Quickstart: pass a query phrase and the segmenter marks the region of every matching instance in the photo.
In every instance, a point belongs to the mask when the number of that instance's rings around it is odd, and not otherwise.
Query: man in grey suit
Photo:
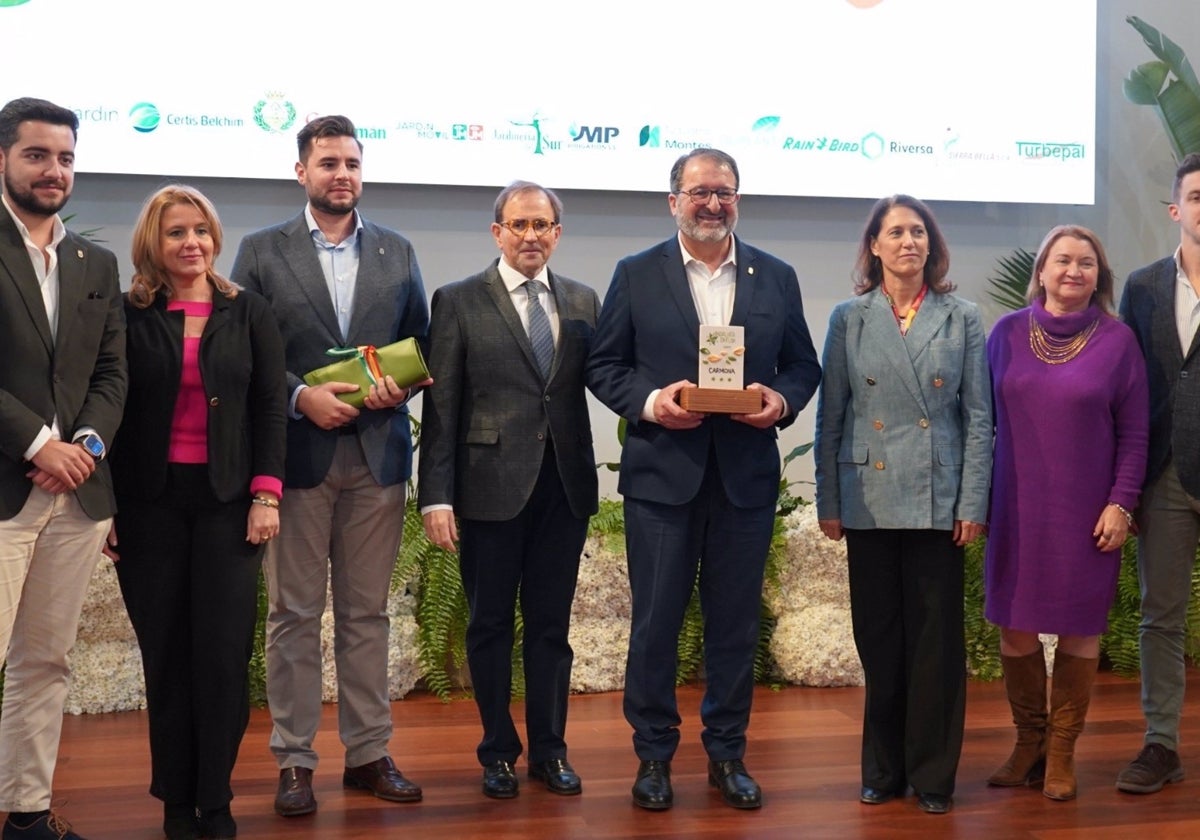
[[[460,568],[470,608],[467,642],[468,662],[484,732],[476,754],[483,767],[482,793],[493,798],[513,798],[519,791],[513,765],[523,748],[509,711],[515,604],[519,595],[523,620],[529,776],[544,783],[553,794],[580,794],[582,782],[566,759],[565,726],[572,654],[567,631],[589,516],[597,510],[597,481],[583,373],[600,307],[595,291],[546,268],[561,234],[562,204],[553,191],[519,180],[498,194],[491,231],[502,256],[483,272],[437,290],[433,295],[430,366],[435,385],[425,392],[418,491],[426,533],[432,542],[452,552],[459,540],[455,514],[461,522]]]
[[[1200,532],[1200,265],[1200,154],[1192,153],[1182,161],[1175,174],[1169,214],[1180,227],[1180,245],[1174,254],[1133,272],[1127,280],[1119,307],[1122,319],[1133,329],[1145,358],[1150,397],[1150,426],[1147,471],[1139,513],[1138,559],[1141,594],[1140,653],[1141,657],[1142,707],[1148,724],[1141,753],[1117,776],[1117,789],[1131,793],[1151,793],[1185,777],[1177,751],[1186,677],[1184,654],[1187,607]]]
[[[7,813],[2,838],[80,840],[65,821],[49,810],[69,674],[68,653],[73,646],[81,608],[116,506],[105,452],[120,423],[126,391],[125,331],[115,255],[66,230],[58,214],[72,193],[77,122],[74,112],[37,98],[11,100],[0,111],[0,172],[4,173],[0,215],[0,404],[0,655],[7,663],[0,726],[0,811]]]
[[[274,726],[270,744],[281,770],[274,809],[284,817],[315,812],[311,775],[318,761],[313,745],[321,714],[320,624],[329,579],[333,600],[339,731],[345,750],[344,787],[366,789],[382,799],[400,802],[420,801],[422,789],[402,776],[387,752],[392,729],[387,678],[389,619],[385,608],[402,529],[406,481],[411,474],[412,448],[407,402],[411,389],[398,387],[390,377],[369,389],[362,411],[337,398],[358,388],[340,381],[307,388],[302,375],[329,362],[328,348],[388,344],[408,337],[427,338],[428,309],[416,258],[407,239],[363,219],[356,209],[362,190],[362,148],[351,121],[339,115],[311,119],[298,134],[297,180],[306,190],[308,205],[297,218],[247,236],[240,245],[231,276],[234,281],[267,297],[276,313],[285,343],[290,411],[280,537],[269,545],[264,563],[270,603],[266,642],[268,699]]]

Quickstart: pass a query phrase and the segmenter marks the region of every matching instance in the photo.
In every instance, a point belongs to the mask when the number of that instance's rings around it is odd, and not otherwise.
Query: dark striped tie
[[[528,280],[524,284],[528,297],[528,307],[529,335],[533,351],[544,378],[548,379],[554,354],[554,341],[549,318],[538,297],[538,282],[533,280]]]

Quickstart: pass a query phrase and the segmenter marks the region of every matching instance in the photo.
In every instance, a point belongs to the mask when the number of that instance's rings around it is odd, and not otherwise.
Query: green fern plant
[[[1140,620],[1140,587],[1138,578],[1136,540],[1128,539],[1122,548],[1116,595],[1108,616],[1108,630],[1100,639],[1101,654],[1109,663],[1114,672],[1124,676],[1136,676],[1140,669],[1140,657],[1138,639],[1138,628]]]
[[[266,682],[265,637],[265,627],[268,610],[268,598],[264,576],[260,570],[258,578],[257,607],[257,615],[251,656],[248,669],[249,696],[251,703],[258,707],[267,705]]]
[[[676,685],[682,685],[696,678],[703,660],[703,620],[697,580],[686,610],[677,645],[677,660]]]
[[[999,679],[1002,675],[999,651],[999,628],[984,619],[984,567],[985,539],[979,538],[966,546],[964,553],[964,626],[968,671],[974,678],[985,681]]]
[[[777,624],[777,618],[771,611],[764,600],[760,605],[759,626],[759,636],[756,645],[753,667],[754,680],[756,684],[766,685],[773,689],[781,688],[784,683],[780,676],[780,671],[770,648],[770,643]]]
[[[459,569],[457,556],[434,545],[427,540],[422,529],[415,532],[407,541],[419,570],[415,592],[417,599],[416,619],[418,626],[418,659],[426,688],[443,700],[449,700],[454,690],[463,688],[461,681],[455,682],[451,675],[460,673],[466,661],[465,635],[468,617],[468,609]],[[416,519],[421,518],[414,501],[411,506]],[[413,515],[406,511],[406,520]]]
[[[624,525],[623,506],[620,501],[609,499],[600,499],[598,512],[592,516],[589,525],[589,533],[594,536],[613,537],[624,537]]]

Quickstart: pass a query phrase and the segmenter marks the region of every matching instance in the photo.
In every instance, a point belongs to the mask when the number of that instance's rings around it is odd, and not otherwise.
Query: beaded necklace
[[[1063,364],[1070,361],[1080,354],[1098,327],[1099,317],[1082,330],[1066,338],[1059,338],[1046,332],[1035,318],[1032,309],[1029,316],[1029,338],[1031,350],[1037,358],[1045,363],[1053,365]]]

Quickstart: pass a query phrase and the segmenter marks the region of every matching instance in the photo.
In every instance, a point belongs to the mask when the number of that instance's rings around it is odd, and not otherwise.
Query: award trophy
[[[698,388],[685,388],[679,392],[679,403],[685,410],[706,413],[749,414],[758,412],[762,406],[762,394],[758,391],[745,390],[743,386],[745,353],[744,326],[700,325],[698,351],[699,358]]]

